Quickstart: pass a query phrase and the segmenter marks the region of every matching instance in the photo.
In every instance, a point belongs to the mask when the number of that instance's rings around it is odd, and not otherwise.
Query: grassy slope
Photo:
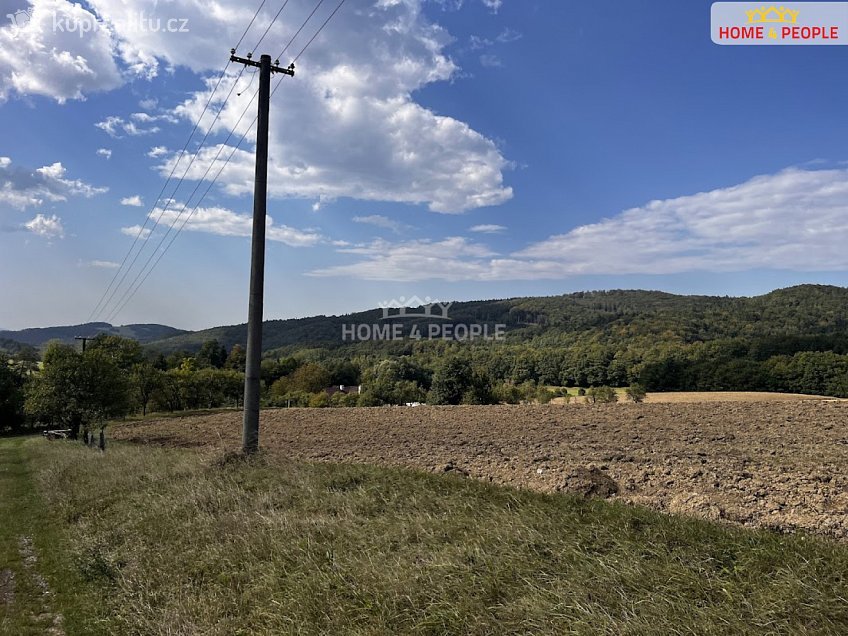
[[[47,508],[66,542],[55,544],[55,561],[74,564],[62,580],[85,579],[107,601],[104,627],[112,634],[246,634],[321,633],[353,634],[630,633],[846,633],[848,629],[848,548],[818,540],[744,531],[613,504],[497,488],[479,482],[364,466],[309,465],[265,457],[250,462],[226,461],[183,450],[112,445],[105,456],[71,444],[33,440],[0,441],[4,457],[20,468],[3,474],[4,488],[16,493],[4,513],[26,505],[28,512],[0,515],[3,556],[15,556],[7,541],[23,530],[18,519],[37,518]],[[46,502],[30,494],[31,479],[48,492]]]
[[[39,636],[53,633],[84,634],[89,635],[106,634],[101,623],[103,609],[96,604],[95,588],[81,578],[68,550],[69,535],[64,520],[51,513],[48,505],[36,487],[31,459],[32,440],[28,438],[0,439],[0,575],[0,635]],[[31,539],[36,560],[27,564],[24,559],[30,555],[21,551],[21,541]],[[45,595],[37,579],[38,574],[49,582],[50,595]],[[61,622],[53,624],[56,614],[61,614]]]

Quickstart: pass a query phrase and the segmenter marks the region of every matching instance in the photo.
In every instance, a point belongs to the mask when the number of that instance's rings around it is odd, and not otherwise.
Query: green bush
[[[598,387],[593,387],[588,390],[587,395],[589,402],[594,404],[597,403],[614,403],[618,401],[618,396],[615,390],[608,386],[602,386]]]
[[[645,398],[647,393],[646,389],[643,385],[639,384],[634,384],[627,388],[625,392],[627,396],[631,401],[635,403],[639,403],[643,402]]]

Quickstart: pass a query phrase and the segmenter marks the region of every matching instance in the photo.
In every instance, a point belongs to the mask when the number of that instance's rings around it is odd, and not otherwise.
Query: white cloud
[[[672,199],[651,202],[644,206],[627,210],[612,218],[581,227],[530,246],[514,256],[541,262],[559,276],[586,273],[628,273],[665,274],[692,271],[738,271],[759,268],[811,271],[848,269],[848,228],[844,222],[848,210],[848,170],[812,170],[789,169],[773,175],[759,176],[739,185]]]
[[[149,237],[151,233],[151,229],[147,228],[140,225],[133,225],[135,226],[125,227],[121,228],[121,233],[130,236],[134,238],[137,236],[141,239],[145,239]]]
[[[60,218],[56,215],[46,216],[40,213],[28,222],[24,224],[24,227],[33,233],[48,239],[59,238],[64,238],[64,229]]]
[[[132,195],[134,196],[126,197],[121,199],[120,203],[125,206],[140,207],[143,205],[142,198],[138,195]]]
[[[481,233],[485,233],[490,234],[499,233],[507,230],[507,227],[501,225],[491,224],[483,224],[479,225],[476,225],[470,228],[470,232]]]
[[[386,201],[425,205],[432,211],[452,214],[504,202],[512,197],[512,190],[503,184],[503,174],[511,166],[492,141],[454,118],[436,114],[414,102],[414,93],[429,84],[452,79],[459,69],[443,50],[451,41],[449,33],[423,16],[420,0],[381,2],[344,12],[344,17],[332,22],[300,62],[295,78],[283,78],[281,89],[273,100],[274,123],[271,127],[269,189],[271,197],[334,198],[348,197],[371,201]],[[221,180],[230,195],[249,194],[252,188],[253,154],[249,149],[236,152]],[[176,109],[176,113],[194,122],[199,115],[217,78],[208,79],[209,90],[199,93]],[[231,130],[245,107],[244,98],[229,100],[221,115],[215,131]],[[278,35],[283,42],[311,5],[300,1],[289,24],[280,27]],[[187,176],[198,179],[219,148],[206,148]],[[234,78],[227,78],[219,89],[221,100],[227,94]],[[164,175],[171,172],[174,155],[159,168]],[[208,126],[213,118],[206,115],[200,127]]]
[[[378,240],[368,245],[338,249],[340,253],[364,256],[365,260],[348,265],[333,266],[312,271],[310,275],[320,277],[344,276],[368,280],[386,280],[407,282],[434,279],[457,281],[479,278],[488,267],[489,260],[496,254],[487,248],[461,237],[451,237],[440,241],[416,240],[394,243]]]
[[[484,54],[479,57],[480,62],[483,67],[490,68],[498,68],[503,67],[503,63],[497,55],[491,54]]]
[[[523,34],[508,27],[507,26],[496,38],[497,43],[505,43],[503,44],[514,42],[522,38]]]
[[[112,149],[100,148],[96,151],[97,155],[105,157],[107,160],[111,158],[112,153]]]
[[[73,196],[91,197],[106,192],[107,188],[92,186],[78,179],[65,179],[66,168],[59,162],[33,170],[13,165],[9,157],[2,157],[0,161],[0,203],[20,209],[40,205],[45,202],[57,202],[64,201]]]
[[[88,263],[88,266],[93,268],[112,269],[118,269],[120,266],[120,264],[116,262],[103,260],[93,260]]]
[[[497,13],[503,4],[503,0],[482,0],[483,4],[490,9],[492,13]]]
[[[312,272],[319,276],[350,276],[367,279],[409,281],[437,278],[445,280],[507,280],[562,279],[575,275],[670,274],[698,271],[729,272],[762,269],[805,271],[848,271],[848,226],[844,223],[848,210],[848,170],[805,170],[794,168],[772,175],[758,176],[739,185],[666,200],[657,200],[592,224],[581,226],[544,240],[503,258],[488,252],[485,247],[458,238],[439,242],[410,241],[392,244],[385,242],[345,251],[363,257],[360,261]]]
[[[456,213],[504,202],[512,197],[512,190],[503,184],[503,173],[511,167],[494,142],[455,118],[437,114],[415,102],[415,93],[430,84],[454,79],[460,70],[444,50],[452,41],[450,34],[423,14],[424,0],[365,0],[346,4],[298,63],[297,77],[283,79],[283,89],[275,96],[272,122],[270,191],[271,197],[337,198],[342,197],[423,205],[436,212]],[[162,70],[182,66],[202,74],[221,67],[221,42],[235,42],[253,14],[253,7],[231,0],[211,4],[182,0],[155,4],[155,18],[184,18],[190,21],[188,34],[137,28],[127,16],[150,12],[150,0],[90,0],[84,7],[61,0],[33,0],[34,18],[21,35],[4,26],[0,31],[0,99],[11,94],[43,94],[58,100],[81,99],[91,92],[113,88],[138,77],[153,77]],[[174,110],[145,99],[144,106],[160,108],[159,114],[143,113],[108,117],[96,125],[112,137],[149,135],[174,114],[194,122],[209,95],[205,90]],[[254,158],[249,149],[236,155],[221,181],[229,194],[250,194]],[[286,7],[286,19],[276,21],[265,42],[286,42],[314,7],[314,0],[292,0]],[[99,26],[85,35],[53,32],[52,15],[57,11]],[[230,129],[241,113],[247,98],[230,100],[216,129]],[[329,7],[316,15],[313,28],[307,28],[293,44],[290,57],[306,44],[322,18],[329,14]],[[256,22],[260,27],[268,22],[275,9],[268,5]],[[497,10],[500,1],[484,0],[489,9]],[[220,97],[225,96],[231,83],[223,82]],[[211,122],[214,104],[201,127]],[[445,8],[459,8],[461,2],[445,3]],[[197,178],[202,172],[193,171],[188,177]]]
[[[219,207],[210,207],[206,208],[198,208],[185,226],[186,231],[206,232],[222,236],[250,237],[252,233],[252,215],[236,213],[228,209]],[[316,231],[300,230],[284,225],[275,225],[272,217],[268,216],[266,222],[266,239],[279,242],[295,247],[313,246],[323,238]],[[163,209],[157,207],[149,214],[151,218],[159,220],[159,225],[163,227],[176,225],[174,231],[179,230],[186,218],[188,210],[183,215],[183,206],[175,203],[174,208]]]
[[[368,215],[366,216],[355,216],[352,220],[357,223],[370,225],[390,230],[395,233],[399,233],[404,230],[413,228],[383,215]]]
[[[121,138],[124,134],[130,136],[139,136],[159,132],[160,128],[157,126],[144,127],[144,124],[149,122],[145,120],[139,120],[138,124],[134,121],[130,120],[126,120],[118,116],[108,116],[105,120],[95,123],[95,127],[99,128],[108,134],[111,138]]]
[[[116,88],[124,82],[113,55],[112,29],[106,24],[80,37],[79,29],[69,33],[65,25],[98,24],[97,17],[79,4],[73,4],[64,0],[31,0],[31,18],[25,26],[17,27],[5,21],[0,31],[0,103],[13,94],[46,96],[62,103],[69,99],[84,99],[87,94]],[[53,28],[56,23],[61,28]]]
[[[154,146],[148,151],[147,156],[153,158],[157,158],[166,155],[168,152],[167,148],[163,146]]]

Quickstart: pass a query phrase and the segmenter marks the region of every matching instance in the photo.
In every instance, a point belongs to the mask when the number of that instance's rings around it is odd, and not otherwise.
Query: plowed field
[[[357,462],[394,465],[451,473],[542,491],[572,491],[614,498],[667,511],[786,532],[803,530],[848,541],[848,402],[800,401],[586,405],[556,406],[415,407],[271,410],[262,412],[262,444],[265,449],[308,461]],[[114,426],[111,436],[137,442],[218,449],[240,447],[241,413],[230,412],[213,415],[141,421]]]

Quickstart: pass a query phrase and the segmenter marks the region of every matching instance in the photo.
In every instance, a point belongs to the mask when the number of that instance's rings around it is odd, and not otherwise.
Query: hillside
[[[97,322],[76,325],[39,328],[32,328],[16,331],[0,331],[0,340],[7,340],[38,347],[51,340],[57,340],[68,343],[73,342],[76,336],[92,337],[102,333],[135,339],[144,344],[150,342],[183,334],[187,332],[169,326],[154,324],[140,324],[120,326],[113,326],[108,323]]]
[[[521,298],[453,303],[448,312],[453,324],[505,325],[508,342],[560,342],[578,337],[603,340],[639,339],[685,343],[737,338],[784,339],[790,337],[810,340],[801,349],[840,349],[848,346],[848,289],[834,286],[801,285],[750,298],[686,296],[654,291],[613,291],[581,292],[553,297]],[[318,316],[299,319],[265,321],[262,347],[266,351],[280,349],[342,346],[342,325],[381,324],[382,310],[371,310],[342,316]],[[216,339],[228,348],[246,342],[246,325],[242,324],[183,334],[149,343],[152,348],[167,353],[181,350],[196,351],[207,340]],[[822,338],[827,342],[823,345],[814,341]]]

